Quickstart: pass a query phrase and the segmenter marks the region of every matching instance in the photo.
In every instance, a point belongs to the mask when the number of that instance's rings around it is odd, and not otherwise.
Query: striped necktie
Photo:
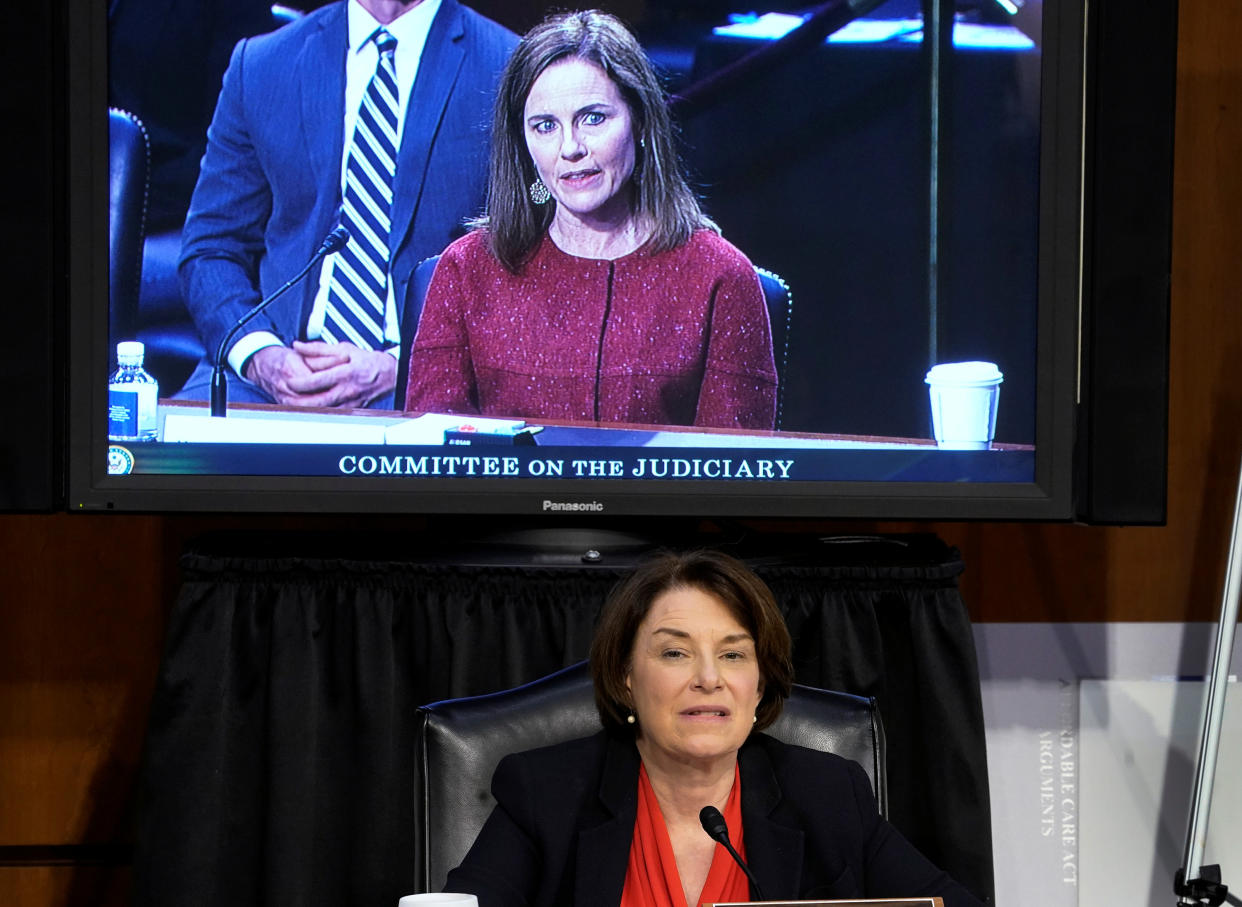
[[[394,57],[397,40],[381,27],[372,36],[380,53],[376,71],[367,88],[359,111],[347,161],[341,223],[351,232],[347,247],[335,256],[325,314],[323,339],[331,343],[350,342],[362,349],[382,349],[385,345],[384,333],[388,280],[390,219],[397,151],[398,104]]]

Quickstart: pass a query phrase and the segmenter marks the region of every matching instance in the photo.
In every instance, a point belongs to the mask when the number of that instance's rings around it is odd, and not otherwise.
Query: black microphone
[[[714,840],[725,847],[728,852],[746,874],[754,891],[755,899],[759,901],[765,900],[760,887],[755,877],[745,862],[730,843],[727,824],[720,811],[715,807],[710,805],[704,807],[700,812],[699,816],[701,824],[706,833]]]
[[[212,417],[224,417],[227,410],[227,381],[224,369],[226,351],[240,329],[309,273],[323,258],[344,248],[350,239],[350,232],[342,225],[337,225],[324,239],[320,247],[302,270],[237,320],[222,339],[216,351],[211,379],[210,412]]]

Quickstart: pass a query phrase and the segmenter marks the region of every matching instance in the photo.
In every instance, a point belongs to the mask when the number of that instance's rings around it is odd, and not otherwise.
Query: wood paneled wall
[[[975,619],[987,621],[1144,620],[1211,620],[1216,614],[1242,437],[1242,59],[1242,5],[1211,0],[1181,0],[1176,133],[1168,524],[1164,527],[1122,528],[977,523],[821,526],[820,530],[934,531],[961,548],[967,564],[962,590]],[[125,842],[146,712],[158,663],[165,612],[176,586],[176,559],[185,539],[201,531],[230,527],[325,530],[364,527],[368,521],[313,518],[122,515],[0,515],[0,854],[12,846],[98,844]],[[0,867],[0,903],[8,905],[123,904],[128,876],[123,867]],[[384,526],[417,531],[423,521],[384,519]]]

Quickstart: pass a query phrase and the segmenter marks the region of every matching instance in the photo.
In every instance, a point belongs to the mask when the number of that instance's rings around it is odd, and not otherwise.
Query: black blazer
[[[622,894],[636,814],[639,754],[632,741],[601,734],[506,757],[498,766],[491,785],[497,804],[462,864],[448,875],[445,891],[476,893],[481,907],[588,905],[616,907]],[[976,907],[980,902],[933,865],[880,816],[866,775],[856,763],[828,754],[786,744],[757,733],[739,751],[744,843],[748,862],[766,898],[779,900],[939,895],[948,907]]]

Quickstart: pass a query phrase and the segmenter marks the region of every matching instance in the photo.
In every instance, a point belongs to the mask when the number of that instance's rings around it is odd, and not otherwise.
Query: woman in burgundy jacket
[[[406,409],[539,419],[771,429],[775,421],[777,381],[766,306],[752,265],[705,217],[679,169],[664,94],[639,42],[614,17],[592,10],[553,17],[524,36],[502,76],[494,113],[487,215],[443,253],[432,279],[411,356]]]

